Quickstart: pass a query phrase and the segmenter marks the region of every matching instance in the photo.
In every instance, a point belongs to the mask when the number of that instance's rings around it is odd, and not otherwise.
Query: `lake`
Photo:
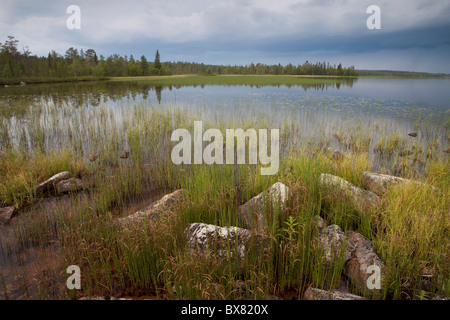
[[[345,79],[280,77],[285,80],[271,84],[266,76],[262,82],[258,77],[198,77],[202,81],[190,81],[177,77],[158,80],[113,81],[78,83],[29,85],[22,87],[0,88],[0,110],[8,110],[1,122],[0,141],[3,147],[25,144],[28,151],[33,149],[29,131],[38,122],[45,134],[44,142],[45,148],[56,149],[67,144],[64,126],[72,128],[78,124],[81,128],[86,121],[79,118],[81,114],[89,113],[91,121],[100,113],[113,115],[117,128],[125,128],[124,119],[135,106],[187,112],[197,120],[223,122],[235,128],[251,123],[257,128],[260,123],[271,128],[294,127],[282,142],[282,151],[305,147],[307,142],[320,141],[344,152],[352,149],[352,131],[366,136],[366,148],[373,160],[377,157],[373,150],[386,148],[392,139],[399,147],[397,151],[419,147],[423,150],[438,149],[435,155],[446,156],[438,150],[445,150],[449,144],[450,110],[450,79],[389,79],[371,78]],[[82,138],[84,154],[92,148],[92,139],[87,136]],[[419,133],[415,139],[408,138],[407,134],[413,132]],[[392,169],[394,164],[382,163]],[[63,126],[56,131],[56,123]],[[379,161],[374,161],[376,169]]]

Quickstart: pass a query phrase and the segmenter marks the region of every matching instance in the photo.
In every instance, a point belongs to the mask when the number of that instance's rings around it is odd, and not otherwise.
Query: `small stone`
[[[89,153],[88,155],[88,159],[92,162],[96,160],[97,160],[98,156],[98,153]]]
[[[432,300],[450,300],[450,297],[448,297],[440,295],[435,295]]]
[[[71,173],[67,171],[65,171],[55,175],[41,183],[36,187],[36,193],[38,194],[43,193],[54,190],[55,187],[58,182],[69,179],[71,177]]]
[[[263,213],[264,206],[270,201],[274,205],[278,204],[282,210],[284,206],[289,197],[290,190],[287,186],[280,182],[277,182],[268,189],[254,197],[249,200],[245,203],[239,207],[238,212],[243,218],[246,228],[254,230],[261,234],[265,234],[265,225],[266,225]]]
[[[347,261],[351,258],[351,254],[354,250],[354,246],[349,242],[346,236],[342,230],[338,225],[330,225],[321,231],[319,235],[318,240],[319,244],[323,247],[325,258],[325,260],[329,263],[335,259],[339,258],[341,254],[344,244],[346,245],[346,252],[344,253],[345,261]]]
[[[363,297],[344,292],[338,291],[339,290],[334,290],[328,291],[316,288],[308,287],[305,292],[303,298],[305,300],[365,300]]]
[[[379,202],[379,197],[375,193],[359,188],[345,180],[339,177],[329,174],[321,174],[319,180],[321,185],[327,188],[334,188],[344,195],[349,196],[352,201],[352,204],[354,208],[362,213],[364,213],[367,208],[374,208]]]
[[[56,184],[56,189],[58,193],[58,194],[71,193],[79,191],[83,189],[84,187],[82,181],[79,179],[73,178],[69,178],[69,179],[61,181]]]
[[[77,300],[123,300],[112,296],[94,296],[92,297],[82,297]]]
[[[165,212],[171,211],[173,212],[182,201],[186,194],[186,190],[182,189],[177,190],[163,197],[131,215],[124,218],[119,218],[117,222],[122,223],[141,221],[147,219],[155,219]]]
[[[339,151],[330,147],[328,147],[325,149],[327,153],[331,155],[332,158],[336,160],[340,160],[344,158],[344,154],[343,154]]]
[[[351,258],[347,261],[346,266],[345,273],[349,279],[351,279],[355,286],[360,292],[374,294],[372,295],[379,293],[382,285],[382,281],[385,273],[385,265],[375,252],[372,243],[359,233],[350,230],[347,235],[349,241],[354,248],[354,249],[351,253]],[[377,266],[380,270],[380,288],[375,288],[370,291],[367,287],[367,281],[374,271],[368,273],[368,268],[372,266]]]
[[[0,225],[3,224],[8,224],[11,219],[15,216],[17,215],[17,208],[13,206],[9,206],[9,207],[0,208]]]
[[[365,186],[372,191],[380,195],[384,194],[387,191],[394,185],[402,183],[413,183],[420,187],[430,187],[436,191],[437,189],[436,187],[422,183],[418,181],[408,179],[390,175],[370,172],[363,172],[362,175],[364,182]]]
[[[201,223],[191,223],[185,229],[185,234],[189,248],[193,250],[199,250],[202,256],[209,250],[215,252],[220,256],[232,257],[235,249],[237,249],[241,259],[245,257],[246,246],[252,234],[249,230],[233,226],[225,227],[221,227],[209,224]]]
[[[317,214],[314,218],[314,222],[318,229],[321,230],[325,227],[325,220],[321,217],[318,215]]]

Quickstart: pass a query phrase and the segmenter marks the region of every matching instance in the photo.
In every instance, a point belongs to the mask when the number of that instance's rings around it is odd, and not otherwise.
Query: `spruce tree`
[[[141,58],[141,63],[142,75],[148,75],[148,63],[146,57],[143,55]]]
[[[160,56],[158,49],[155,56],[154,67],[157,70],[158,74],[161,69]]]

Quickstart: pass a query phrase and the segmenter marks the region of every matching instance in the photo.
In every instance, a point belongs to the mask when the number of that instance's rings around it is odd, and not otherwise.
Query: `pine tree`
[[[154,67],[157,70],[158,74],[161,69],[160,56],[158,49],[155,56]]]
[[[148,75],[148,62],[145,56],[143,55],[141,58],[141,65],[142,75]]]

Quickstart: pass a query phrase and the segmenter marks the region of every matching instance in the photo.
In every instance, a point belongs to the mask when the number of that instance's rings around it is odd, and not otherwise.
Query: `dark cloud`
[[[384,66],[394,69],[407,68],[429,68],[423,71],[441,71],[450,73],[450,66],[446,57],[450,43],[450,1],[420,0],[378,1],[381,11],[382,30],[370,30],[366,29],[367,7],[373,2],[357,0],[338,1],[334,0],[282,0],[274,2],[269,0],[247,1],[230,0],[224,1],[164,1],[160,0],[146,1],[131,0],[125,1],[78,1],[82,14],[82,30],[68,30],[65,25],[67,17],[66,9],[73,1],[51,1],[45,2],[4,0],[0,14],[0,27],[2,38],[12,34],[38,55],[45,55],[53,49],[62,54],[68,47],[93,48],[105,56],[114,53],[133,55],[138,58],[143,54],[151,58],[158,48],[162,54],[163,60],[231,64],[245,64],[258,61],[268,63],[303,63],[306,59],[313,61],[353,59],[355,66],[366,68]],[[414,61],[422,61],[428,55],[436,61],[418,66]]]

